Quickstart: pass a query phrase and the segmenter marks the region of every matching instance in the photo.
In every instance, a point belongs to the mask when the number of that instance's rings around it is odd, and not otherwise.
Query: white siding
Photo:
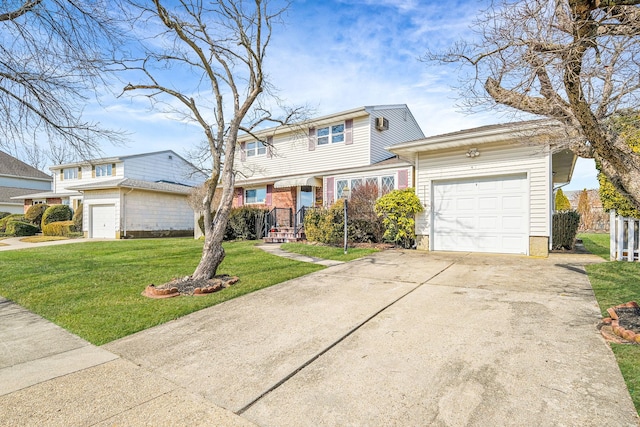
[[[201,184],[208,178],[203,174],[199,172],[194,174],[194,167],[190,164],[175,154],[166,152],[160,152],[146,155],[134,156],[124,159],[124,177],[154,182],[161,181],[166,181],[185,185],[196,186]]]
[[[192,230],[194,227],[194,214],[192,209],[188,205],[186,196],[137,190],[127,194],[125,189],[124,194],[123,231],[144,231],[167,230]]]
[[[90,236],[89,232],[91,229],[90,218],[91,206],[96,205],[115,205],[115,229],[113,235],[114,239],[120,230],[119,224],[121,216],[120,189],[111,189],[109,190],[95,190],[86,192],[84,196],[83,209],[83,232]]]
[[[57,193],[73,192],[75,190],[67,190],[67,187],[95,183],[97,183],[124,177],[124,171],[123,162],[115,163],[115,175],[107,176],[93,177],[93,169],[91,165],[85,165],[81,166],[81,171],[77,179],[60,179],[60,169],[53,170],[54,184],[53,191]]]
[[[527,173],[529,181],[529,204],[530,225],[529,232],[531,236],[550,236],[549,188],[550,178],[548,149],[537,146],[520,144],[508,145],[502,145],[484,145],[479,147],[480,156],[472,159],[465,156],[467,149],[463,148],[438,152],[420,153],[417,159],[416,192],[426,209],[418,217],[416,221],[416,232],[420,235],[430,235],[432,181],[454,179],[478,176],[495,176]]]
[[[0,212],[7,212],[13,214],[24,214],[24,205],[20,204],[8,203],[4,203],[0,202]]]
[[[324,171],[369,165],[369,116],[353,118],[353,143],[348,145],[343,142],[339,143],[316,146],[314,150],[309,150],[308,127],[295,132],[275,136],[273,140],[272,158],[264,156],[256,157],[251,157],[242,162],[240,149],[236,150],[235,167],[246,179],[265,178],[277,178],[285,176],[312,174]],[[343,123],[344,120],[337,119],[333,124]]]
[[[424,138],[424,134],[407,107],[402,108],[384,109],[372,109],[370,119],[370,132],[371,136],[370,151],[370,163],[372,164],[394,156],[393,154],[383,148],[399,143],[416,140]],[[378,131],[375,126],[375,121],[377,117],[383,117],[389,120],[389,130]]]

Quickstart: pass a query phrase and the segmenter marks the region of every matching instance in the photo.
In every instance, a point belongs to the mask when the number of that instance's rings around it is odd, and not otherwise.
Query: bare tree
[[[0,46],[0,106],[3,116],[0,122],[0,147],[14,154],[20,154],[28,160],[40,164],[50,142],[54,148],[68,147],[78,155],[85,157],[98,150],[100,142],[106,140],[121,141],[122,134],[102,129],[99,124],[83,120],[82,113],[88,96],[102,78],[104,69],[100,60],[105,49],[120,44],[121,34],[108,13],[111,3],[105,0],[82,1],[50,0],[17,0],[1,2],[0,7],[0,32],[2,39]]]
[[[601,170],[625,197],[640,209],[640,154],[634,152],[614,128],[608,125],[609,118],[639,104],[640,84],[638,71],[640,64],[640,0],[524,0],[515,2],[504,1],[499,7],[493,5],[474,23],[475,39],[460,42],[445,52],[428,52],[424,60],[448,63],[469,63],[473,70],[464,91],[473,101],[472,108],[481,105],[507,106],[522,112],[555,119],[565,125],[567,132],[567,146],[579,156],[596,160]]]
[[[197,280],[213,278],[225,255],[222,243],[226,226],[233,202],[236,173],[234,167],[239,132],[251,134],[267,121],[285,124],[298,118],[299,110],[285,111],[283,119],[278,119],[263,103],[269,90],[264,67],[266,53],[274,26],[279,22],[286,7],[272,10],[268,1],[258,0],[250,2],[223,0],[204,2],[196,0],[182,0],[178,2],[155,0],[148,2],[131,0],[127,11],[145,49],[144,55],[137,60],[118,61],[120,66],[137,76],[138,81],[125,86],[124,92],[139,92],[148,97],[154,107],[178,119],[196,124],[203,129],[211,171],[200,211],[204,214],[205,237],[202,258],[191,278]],[[218,200],[216,193],[217,186],[221,186]]]

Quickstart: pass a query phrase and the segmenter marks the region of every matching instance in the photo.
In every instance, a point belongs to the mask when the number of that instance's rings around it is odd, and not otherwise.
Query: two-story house
[[[23,203],[19,200],[13,198],[36,191],[50,191],[52,183],[52,177],[6,153],[0,151],[0,212],[8,212],[14,214],[21,214],[24,212]]]
[[[75,209],[83,203],[83,233],[90,238],[119,238],[193,235],[193,212],[188,203],[188,196],[194,186],[201,185],[208,176],[171,150],[157,152],[97,159],[54,166],[50,168],[53,174],[53,188],[51,192],[31,194],[22,197],[26,210],[31,204],[42,203],[54,204],[59,203],[66,204]]]
[[[288,126],[279,126],[256,132],[254,136],[242,135],[239,140],[235,166],[237,174],[234,206],[250,205],[271,208],[282,208],[294,213],[305,207],[328,205],[342,197],[345,188],[354,189],[363,184],[375,184],[382,195],[390,190],[406,188],[413,185],[413,167],[384,148],[394,144],[424,138],[424,134],[406,105],[381,105],[362,107],[316,118]]]

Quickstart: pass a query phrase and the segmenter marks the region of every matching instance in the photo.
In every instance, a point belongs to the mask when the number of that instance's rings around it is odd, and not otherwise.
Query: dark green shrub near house
[[[5,234],[15,236],[33,236],[41,230],[36,226],[29,222],[13,220],[7,221],[6,227]]]
[[[2,219],[12,214],[8,212],[0,212],[0,219]]]
[[[74,221],[70,220],[66,221],[61,221],[51,222],[47,224],[42,224],[42,231],[45,236],[58,236],[69,237],[75,234],[75,226]]]
[[[565,211],[554,213],[552,221],[552,232],[553,240],[552,249],[556,250],[565,249],[571,250],[574,246],[580,222],[580,214],[575,211]]]
[[[52,205],[46,209],[43,215],[42,220],[42,226],[44,230],[44,225],[54,222],[64,221],[68,221],[72,220],[72,211],[70,207],[66,205]]]
[[[73,215],[72,221],[74,222],[74,227],[76,232],[82,232],[83,228],[83,205],[79,204]]]
[[[35,225],[39,227],[42,221],[43,214],[50,205],[44,204],[36,204],[29,207],[24,216],[26,220]]]
[[[0,233],[4,233],[7,234],[6,231],[7,223],[10,221],[25,221],[24,215],[20,214],[10,214],[0,219]]]
[[[232,209],[229,218],[225,232],[225,240],[254,240],[264,237],[263,229],[264,225],[264,219],[267,212],[265,209],[244,206],[239,208]],[[204,228],[202,224],[201,228]]]

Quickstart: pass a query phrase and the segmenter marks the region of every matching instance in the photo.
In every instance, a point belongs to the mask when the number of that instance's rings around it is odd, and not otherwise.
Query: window
[[[362,186],[362,179],[351,179],[351,186],[350,190],[353,191],[357,189]]]
[[[381,178],[381,194],[383,195],[388,193],[394,190],[395,188],[395,177],[393,176],[384,176],[382,177]]]
[[[343,196],[344,189],[348,186],[348,181],[346,180],[340,180],[336,181],[336,194],[338,199],[342,198]]]
[[[249,157],[260,156],[265,155],[267,151],[267,147],[265,146],[263,142],[257,141],[253,141],[255,142],[250,142],[246,144],[246,156]]]
[[[317,129],[316,132],[317,141],[317,145],[326,145],[330,143],[337,143],[344,142],[345,138],[344,134],[345,126],[343,122],[342,124],[334,125]]]
[[[267,195],[266,187],[260,187],[262,188],[246,189],[245,192],[245,204],[264,204],[266,200],[266,193]]]
[[[378,187],[378,178],[376,177],[368,177],[370,178],[366,178],[366,185],[372,187]]]
[[[73,179],[77,179],[78,177],[78,169],[76,168],[64,168],[63,171],[63,178],[64,180]]]
[[[102,165],[96,165],[95,168],[95,175],[96,177],[100,177],[111,176],[112,174],[112,164],[104,164]]]

